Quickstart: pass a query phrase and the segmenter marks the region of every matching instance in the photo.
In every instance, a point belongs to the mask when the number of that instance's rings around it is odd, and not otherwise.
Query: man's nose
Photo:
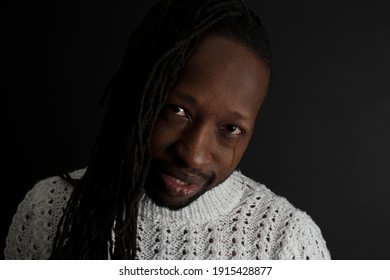
[[[204,125],[199,125],[195,126],[190,126],[186,128],[183,132],[179,140],[176,144],[175,150],[177,156],[182,162],[185,166],[191,168],[195,169],[199,169],[208,165],[212,161],[213,157],[213,142],[212,132],[210,128]]]

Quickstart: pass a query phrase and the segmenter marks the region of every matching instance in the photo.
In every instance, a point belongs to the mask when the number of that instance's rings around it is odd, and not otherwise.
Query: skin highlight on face
[[[221,183],[229,177],[240,161],[249,143],[254,128],[257,114],[267,92],[269,77],[269,70],[263,61],[244,45],[234,40],[220,36],[207,36],[200,41],[198,46],[190,57],[185,67],[179,75],[176,82],[169,92],[166,103],[159,116],[153,128],[151,145],[152,157],[152,163],[145,189],[148,195],[159,205],[173,209],[179,209],[189,204],[207,191]]]

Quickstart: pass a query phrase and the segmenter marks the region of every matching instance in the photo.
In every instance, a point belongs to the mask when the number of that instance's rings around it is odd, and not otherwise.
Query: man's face
[[[243,45],[225,37],[211,36],[203,39],[188,60],[186,66],[180,73],[176,82],[169,92],[166,103],[159,116],[152,132],[151,150],[152,154],[152,165],[146,186],[146,192],[157,204],[174,209],[178,209],[189,204],[201,195],[219,184],[228,178],[237,166],[249,143],[255,124],[256,115],[265,97],[269,79],[269,71],[266,65],[259,58]]]

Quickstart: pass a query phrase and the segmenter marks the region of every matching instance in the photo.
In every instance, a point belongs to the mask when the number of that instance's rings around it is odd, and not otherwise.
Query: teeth
[[[184,182],[176,178],[174,178],[174,181],[178,183],[179,184],[184,185],[188,185],[189,183]]]

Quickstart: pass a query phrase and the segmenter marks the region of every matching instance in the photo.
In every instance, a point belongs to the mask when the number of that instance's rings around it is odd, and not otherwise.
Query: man
[[[144,21],[131,37],[121,68],[108,87],[108,110],[88,168],[70,175],[46,179],[38,183],[28,194],[21,204],[10,228],[5,255],[9,258],[96,259],[326,259],[329,255],[319,229],[309,217],[261,185],[234,171],[246,149],[253,131],[257,114],[266,95],[270,73],[270,57],[269,42],[259,19],[239,0],[169,0],[160,2],[149,12]]]

